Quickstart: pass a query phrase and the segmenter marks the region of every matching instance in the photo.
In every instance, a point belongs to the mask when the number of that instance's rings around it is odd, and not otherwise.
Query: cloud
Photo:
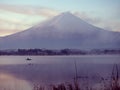
[[[21,24],[14,22],[6,20],[4,20],[0,19],[0,36],[3,36],[15,33],[25,29],[30,25],[28,25],[23,24],[25,25]]]
[[[42,7],[32,6],[28,6],[20,5],[22,6],[18,5],[20,6],[13,5],[1,4],[0,5],[0,9],[1,9],[13,12],[18,13],[30,15],[38,15],[46,17],[50,17],[54,16],[58,14],[58,11],[53,9]]]
[[[25,5],[17,5],[0,4],[0,32],[1,36],[5,35],[6,32],[6,34],[11,33],[11,34],[17,32],[17,31],[21,31],[31,27],[32,26],[33,26],[38,23],[46,19],[54,16],[60,13],[60,11],[54,9],[43,7],[33,6],[27,5],[29,6]],[[101,17],[96,17],[90,14],[91,13],[81,12],[74,12],[74,14],[87,22],[94,25],[108,30],[119,31],[120,31],[120,20],[112,19],[106,19],[106,20]],[[120,12],[116,12],[119,14],[116,14],[118,18]],[[115,15],[114,17],[116,17]]]
[[[23,6],[18,5],[20,6],[12,5],[4,4],[0,4],[0,35],[2,36],[7,34],[8,36],[9,32],[11,34],[21,30],[21,31],[31,27],[32,26],[36,25],[35,24],[40,22],[50,17],[52,17],[58,14],[59,12],[53,9],[46,8],[42,7],[30,6],[25,6],[21,5]]]
[[[120,21],[113,21],[109,20],[106,22],[107,23],[102,26],[107,30],[116,31],[120,32]]]
[[[32,17],[26,16],[22,17],[21,15],[17,17],[15,17],[13,13],[12,15],[13,15],[12,17],[11,15],[10,13],[8,16],[11,16],[11,17],[10,18],[12,19],[9,19],[5,16],[1,18],[0,16],[0,26],[1,24],[0,29],[0,36],[3,35],[1,36],[5,35],[5,31],[7,35],[9,33],[14,31],[15,31],[15,32],[24,30],[31,27],[32,26],[36,23],[37,23],[41,20],[40,19],[36,17]],[[4,13],[3,14],[4,16]]]
[[[107,30],[116,31],[120,32],[120,23],[119,18],[117,19],[112,19],[110,18],[104,19],[100,17],[95,17],[90,14],[89,14],[85,12],[74,12],[74,14],[87,22],[94,25],[98,27],[100,27]]]
[[[9,30],[3,29],[1,30],[0,31],[0,37],[3,36],[9,35],[15,33],[19,32],[21,30],[12,30],[14,29],[11,30],[7,29]]]
[[[74,12],[74,14],[84,20],[89,23],[93,23],[92,24],[101,22],[101,19],[99,18],[94,17],[91,15],[85,12]]]

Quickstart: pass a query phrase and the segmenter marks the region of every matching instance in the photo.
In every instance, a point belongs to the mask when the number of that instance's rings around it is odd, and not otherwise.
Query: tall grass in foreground
[[[68,85],[61,83],[63,84],[53,85],[49,85],[51,86],[47,87],[47,89],[44,87],[38,86],[40,85],[36,86],[36,84],[33,89],[34,90],[80,90],[72,86],[74,85],[71,84],[66,84]]]
[[[103,87],[94,88],[90,86],[87,86],[83,87],[85,86],[79,87],[81,86],[77,83],[72,84],[70,83],[66,84],[64,83],[60,83],[62,84],[52,85],[46,87],[46,86],[35,85],[33,89],[34,90],[120,90],[120,86],[110,86],[110,83],[108,87],[108,85],[103,85]]]
[[[111,76],[109,79],[103,78],[105,77],[100,77],[102,82],[101,81],[101,86],[97,87],[98,88],[93,87],[88,84],[87,84],[83,86],[79,84],[82,84],[78,81],[77,70],[76,62],[75,61],[75,66],[76,74],[75,75],[74,82],[70,83],[63,83],[55,85],[51,85],[46,88],[47,87],[43,87],[38,84],[35,84],[33,90],[120,90],[119,74],[118,69],[119,71],[117,64],[114,65],[113,68]]]

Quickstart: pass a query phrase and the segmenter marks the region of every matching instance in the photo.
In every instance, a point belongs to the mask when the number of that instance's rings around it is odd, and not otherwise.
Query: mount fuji
[[[109,48],[113,49],[116,48],[120,48],[120,32],[115,32],[102,29],[92,25],[84,21],[78,17],[68,12],[64,12],[66,13],[63,13],[50,19],[36,25],[24,31],[20,32],[10,35],[0,38],[0,49],[9,49],[26,48],[24,49],[31,48],[39,48],[56,49],[72,48],[79,49],[94,49]]]

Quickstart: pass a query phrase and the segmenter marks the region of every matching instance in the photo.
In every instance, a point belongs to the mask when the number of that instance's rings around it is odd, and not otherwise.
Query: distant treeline
[[[98,54],[96,55],[109,54],[120,54],[120,49],[116,50],[110,49],[112,50],[108,49],[100,50],[101,49],[87,50],[71,49],[64,49],[58,50],[44,49],[17,49],[15,50],[0,50],[0,55],[87,55],[96,54],[94,55]]]

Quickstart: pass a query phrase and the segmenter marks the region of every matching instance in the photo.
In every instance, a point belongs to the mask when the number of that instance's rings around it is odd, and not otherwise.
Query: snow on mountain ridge
[[[36,25],[32,27],[27,30],[5,37],[0,40],[0,48],[38,48],[58,48],[56,49],[63,48],[116,48],[120,47],[120,38],[117,37],[120,36],[120,33],[117,33],[110,31],[105,30],[94,26],[86,22],[72,14],[68,12],[67,13],[63,13],[52,18]]]
[[[70,12],[66,12],[64,13],[63,13],[48,20],[38,24],[29,29],[29,30],[33,30],[37,32],[37,33],[41,33],[45,31],[49,32],[49,34],[51,30],[52,31],[53,29],[50,30],[50,28],[55,28],[54,29],[54,32],[65,33],[70,32],[85,33],[93,33],[91,32],[96,30],[94,29],[98,29],[98,30],[100,29],[96,27],[96,28],[87,23],[78,17],[77,17],[71,13]],[[48,31],[49,28],[50,31]]]

